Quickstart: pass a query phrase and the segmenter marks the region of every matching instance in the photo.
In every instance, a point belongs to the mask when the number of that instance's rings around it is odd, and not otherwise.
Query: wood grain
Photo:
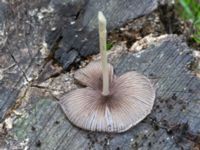
[[[15,107],[16,101],[21,98],[20,94],[23,88],[27,88],[33,80],[37,79],[38,76],[42,76],[41,74],[47,64],[49,64],[44,58],[49,57],[52,61],[52,59],[61,65],[66,70],[79,58],[83,56],[87,56],[98,52],[97,42],[98,43],[95,21],[96,15],[99,9],[103,10],[106,13],[109,20],[109,28],[112,29],[124,23],[129,19],[132,19],[149,13],[157,7],[157,0],[150,0],[146,1],[142,0],[133,1],[129,0],[106,1],[86,0],[71,0],[67,1],[61,0],[39,0],[35,1],[25,0],[19,0],[17,1],[9,0],[7,1],[1,1],[0,4],[0,70],[0,119],[2,122],[9,109]],[[45,76],[45,79],[60,73],[59,69],[58,71],[53,71]],[[88,41],[80,42],[87,37]],[[81,31],[78,31],[79,28],[85,28]],[[137,3],[140,5],[135,5]]]
[[[30,149],[59,150],[68,149],[72,150],[83,149],[95,149],[99,150],[108,149],[140,149],[144,150],[149,149],[164,149],[168,150],[191,149],[198,145],[198,141],[200,129],[199,125],[200,121],[200,111],[199,107],[200,97],[199,93],[200,89],[200,79],[192,75],[190,71],[187,69],[187,65],[193,61],[193,57],[191,54],[191,49],[178,37],[174,35],[169,35],[155,43],[154,43],[148,48],[138,53],[123,52],[118,58],[111,60],[115,67],[115,72],[119,75],[131,70],[136,70],[149,77],[155,84],[157,88],[157,95],[153,110],[149,116],[143,121],[126,132],[125,133],[117,134],[95,133],[81,130],[74,126],[68,121],[57,102],[50,98],[42,96],[29,96],[29,103],[26,107],[27,109],[25,117],[20,117],[15,120],[14,128],[12,129],[11,133],[16,135],[18,142],[29,138],[28,146]],[[41,143],[38,145],[38,141]]]

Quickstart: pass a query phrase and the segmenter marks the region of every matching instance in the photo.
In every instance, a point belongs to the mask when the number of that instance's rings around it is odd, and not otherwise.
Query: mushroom
[[[61,106],[69,120],[75,125],[83,129],[94,131],[109,132],[123,132],[127,130],[138,123],[146,117],[151,111],[154,103],[155,95],[155,90],[149,79],[139,73],[134,71],[128,72],[118,77],[114,75],[113,70],[113,66],[107,62],[106,43],[106,20],[101,11],[98,15],[99,23],[100,49],[101,53],[101,62],[99,61],[92,62],[84,68],[77,71],[74,76],[81,84],[86,86],[85,88],[77,89],[70,92],[63,96],[60,101]]]

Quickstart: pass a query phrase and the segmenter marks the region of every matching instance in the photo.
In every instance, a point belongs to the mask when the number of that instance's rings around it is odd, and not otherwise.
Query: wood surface
[[[68,120],[58,104],[59,96],[77,87],[77,83],[73,80],[73,71],[70,73],[70,66],[76,66],[77,61],[86,56],[98,53],[98,40],[95,17],[98,9],[102,9],[105,13],[108,20],[109,20],[108,29],[110,31],[123,25],[127,20],[136,18],[147,14],[157,8],[157,0],[115,0],[104,1],[86,0],[65,1],[63,0],[39,0],[35,1],[23,0],[9,0],[0,2],[0,100],[0,120],[3,121],[11,116],[13,120],[13,126],[0,141],[0,148],[13,149],[69,150],[86,149],[104,150],[135,149],[145,150],[149,149],[168,150],[177,150],[181,149],[188,150],[200,148],[200,79],[194,76],[188,68],[193,61],[192,51],[182,39],[175,35],[169,35],[161,39],[154,43],[150,43],[150,47],[136,53],[130,52],[125,48],[121,53],[111,59],[111,63],[115,66],[115,72],[119,75],[131,70],[135,70],[149,77],[155,85],[157,90],[156,100],[151,114],[143,121],[136,126],[124,133],[118,134],[95,133],[82,130],[72,125]],[[60,67],[56,67],[51,63],[56,64],[60,64]],[[19,114],[13,112],[16,108]],[[79,31],[80,26],[83,30]],[[86,36],[88,40],[84,40]]]

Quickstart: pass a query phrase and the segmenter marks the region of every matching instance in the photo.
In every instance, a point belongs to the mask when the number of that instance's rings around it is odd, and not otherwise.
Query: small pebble
[[[132,137],[130,141],[133,142],[133,138]]]
[[[70,23],[71,25],[75,24],[75,21],[71,21]]]

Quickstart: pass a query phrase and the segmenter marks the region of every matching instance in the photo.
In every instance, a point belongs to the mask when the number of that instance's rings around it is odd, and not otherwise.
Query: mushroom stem
[[[98,13],[99,29],[99,42],[101,57],[102,66],[103,78],[103,85],[102,94],[105,96],[109,95],[109,79],[108,64],[107,60],[106,43],[107,34],[106,27],[106,19],[102,12],[100,10]]]

